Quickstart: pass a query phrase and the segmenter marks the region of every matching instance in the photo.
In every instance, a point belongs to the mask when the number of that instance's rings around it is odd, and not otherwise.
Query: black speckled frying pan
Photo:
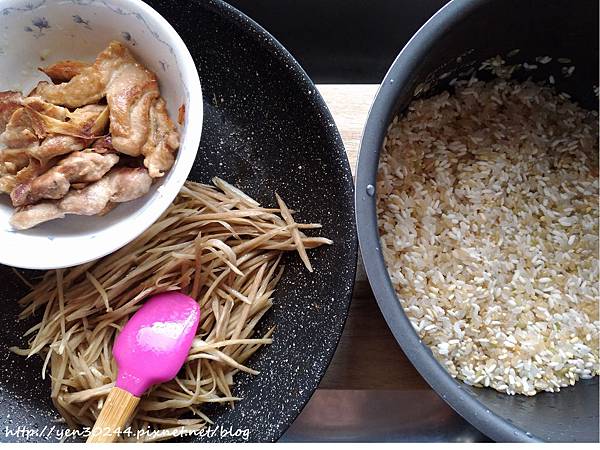
[[[276,441],[302,409],[317,386],[331,359],[343,327],[352,291],[357,253],[352,178],[341,140],[325,104],[304,72],[284,48],[260,27],[238,11],[219,1],[179,1],[165,0],[148,2],[176,28],[187,44],[199,70],[204,96],[205,119],[200,149],[189,179],[206,182],[216,175],[234,183],[265,205],[274,205],[274,191],[278,192],[297,213],[298,221],[323,223],[322,234],[334,240],[335,245],[310,252],[315,272],[309,275],[295,255],[288,255],[285,275],[278,286],[273,309],[263,321],[262,328],[277,325],[273,344],[260,350],[248,364],[261,372],[258,376],[238,375],[234,394],[243,398],[233,410],[222,406],[209,411],[215,423],[229,429],[249,429],[249,441]],[[10,267],[0,266],[0,441],[45,441],[51,427],[61,428],[49,398],[49,382],[40,379],[42,360],[38,356],[27,360],[9,353],[9,346],[23,344],[20,336],[31,324],[15,322],[19,310],[17,299],[26,291]],[[6,435],[7,428],[16,432],[19,426],[46,432],[45,436]],[[206,441],[242,441],[243,436],[221,438],[195,438]],[[46,440],[56,441],[56,433]]]

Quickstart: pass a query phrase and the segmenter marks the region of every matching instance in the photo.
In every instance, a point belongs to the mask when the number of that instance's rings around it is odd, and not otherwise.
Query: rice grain
[[[454,95],[445,92],[431,98],[412,101],[405,116],[390,124],[381,157],[377,184],[379,232],[385,260],[398,297],[417,333],[451,375],[475,386],[488,386],[505,393],[533,395],[541,391],[553,391],[599,374],[598,245],[598,114],[580,108],[569,99],[555,94],[551,89],[528,82],[521,83],[500,79],[486,83],[476,80],[456,83]]]

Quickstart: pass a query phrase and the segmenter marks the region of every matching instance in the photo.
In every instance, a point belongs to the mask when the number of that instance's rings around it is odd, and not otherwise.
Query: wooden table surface
[[[360,256],[354,292],[349,314],[338,348],[326,373],[318,389],[381,390],[430,390],[430,388],[410,363],[396,342],[381,313],[369,285]],[[362,130],[378,85],[317,85],[335,120],[345,145],[353,175],[355,175],[356,161]]]

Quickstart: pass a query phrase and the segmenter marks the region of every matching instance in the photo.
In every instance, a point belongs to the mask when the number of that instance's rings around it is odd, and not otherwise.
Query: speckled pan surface
[[[317,249],[310,254],[315,270],[314,274],[307,273],[294,254],[286,262],[286,272],[277,290],[274,309],[262,323],[262,328],[277,325],[274,343],[256,354],[249,364],[262,372],[256,377],[239,374],[235,394],[245,398],[234,409],[216,408],[209,414],[222,429],[249,429],[249,441],[276,441],[307,402],[327,367],[341,334],[352,292],[357,251],[351,174],[339,134],[321,98],[303,71],[284,49],[256,24],[228,5],[215,0],[174,1],[148,1],[172,24],[186,42],[198,67],[205,98],[204,128],[199,153],[189,178],[204,182],[217,175],[237,185],[266,205],[274,205],[274,191],[278,192],[297,213],[298,220],[323,223],[322,234],[334,240],[335,246]],[[31,324],[15,322],[18,311],[17,300],[25,289],[9,267],[0,266],[0,441],[56,441],[62,425],[55,422],[58,417],[49,400],[49,382],[40,380],[41,360],[37,357],[26,360],[9,353],[8,346],[22,343],[20,336]],[[221,437],[217,434],[210,438],[198,436],[195,440],[224,442],[243,441],[242,435]],[[19,425],[33,434],[6,435],[7,429],[17,432]]]

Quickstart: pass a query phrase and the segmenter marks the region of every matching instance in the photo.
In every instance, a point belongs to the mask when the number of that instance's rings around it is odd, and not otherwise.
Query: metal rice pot
[[[561,389],[560,393],[540,393],[533,397],[504,395],[490,388],[475,388],[453,379],[435,359],[427,346],[422,344],[406,316],[390,281],[379,244],[375,191],[379,154],[388,125],[395,115],[402,112],[415,96],[430,96],[448,88],[451,79],[476,73],[481,62],[498,55],[508,55],[504,58],[509,64],[524,63],[535,64],[536,57],[551,56],[552,61],[533,70],[517,71],[514,77],[524,79],[530,77],[536,81],[553,80],[559,92],[566,92],[584,108],[599,108],[593,86],[598,86],[598,0],[452,0],[427,22],[413,37],[399,54],[384,79],[371,109],[362,139],[356,175],[356,211],[360,247],[370,283],[387,322],[399,344],[423,377],[458,413],[491,438],[498,441],[599,441],[599,413],[598,378],[578,381],[575,386]],[[564,76],[564,65],[558,62],[558,57],[576,68],[569,77]],[[484,80],[485,74],[476,74]]]

